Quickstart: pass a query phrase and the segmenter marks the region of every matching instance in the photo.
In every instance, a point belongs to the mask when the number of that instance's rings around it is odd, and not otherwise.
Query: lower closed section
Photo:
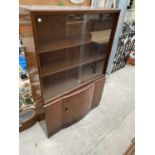
[[[64,96],[57,100],[52,102],[49,104],[45,106],[45,120],[47,131],[48,136],[50,136],[65,126],[70,124],[80,119],[86,115],[92,108],[97,106],[99,104],[102,94],[103,87],[104,85],[104,78],[100,78],[100,79],[95,81],[90,84],[88,84],[69,94]]]
[[[91,108],[93,98],[94,88],[94,83],[90,85],[83,88],[76,92],[72,93],[69,95],[63,98],[63,124],[65,125],[73,122],[77,120],[89,112]]]

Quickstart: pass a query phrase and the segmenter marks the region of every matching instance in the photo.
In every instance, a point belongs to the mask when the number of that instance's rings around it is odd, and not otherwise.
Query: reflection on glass
[[[87,15],[86,32],[87,32],[86,35],[90,36],[90,40],[91,44],[89,51],[90,56],[92,57],[94,61],[85,65],[83,65],[82,70],[81,82],[83,82],[93,78],[99,75],[103,74],[104,64],[107,52],[107,49],[110,38],[113,20],[113,14],[89,14]],[[84,47],[85,45],[84,56],[87,52],[87,46],[85,43]],[[87,37],[85,40],[86,44],[88,42]],[[88,76],[85,75],[87,74]]]
[[[75,87],[80,85],[81,83],[91,79],[99,75],[103,74],[104,63],[107,52],[108,43],[109,43],[112,26],[113,18],[113,14],[74,14],[70,15],[36,15],[35,18],[37,41],[37,47],[39,55],[40,64],[41,70],[41,74],[43,86],[43,92],[45,102],[49,101],[51,98],[56,96]]]

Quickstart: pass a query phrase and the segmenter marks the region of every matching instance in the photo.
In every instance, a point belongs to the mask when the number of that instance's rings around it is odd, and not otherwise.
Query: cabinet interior
[[[48,102],[52,98],[79,85],[84,82],[103,74],[106,56],[107,56],[109,42],[113,23],[114,15],[113,13],[97,13],[93,14],[76,14],[54,15],[47,14],[39,15],[34,15],[35,25],[36,31],[37,45],[40,67],[40,75],[42,83],[44,102]]]

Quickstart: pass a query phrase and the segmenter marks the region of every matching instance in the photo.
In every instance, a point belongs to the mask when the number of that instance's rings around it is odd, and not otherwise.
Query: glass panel
[[[61,94],[61,93],[65,93],[64,92],[73,88],[79,84],[78,80],[79,78],[79,69],[77,66],[76,68],[65,71],[55,74],[51,76],[44,77],[42,80],[43,84],[44,96],[44,100],[47,101],[51,99],[51,98]]]
[[[88,80],[99,75],[103,74],[104,64],[107,52],[107,49],[110,38],[113,21],[113,14],[88,14],[86,18],[86,30],[85,34],[86,36],[83,40],[85,43],[83,54],[82,61],[86,62],[85,61],[85,59],[87,59],[92,60],[86,64],[84,63],[82,67],[81,82],[87,81]]]
[[[41,78],[42,78],[43,90],[44,101],[46,102],[50,100],[50,99],[67,91],[96,76],[102,74],[104,65],[105,58],[107,50],[107,46],[109,41],[111,30],[113,18],[110,14],[83,14],[85,15],[77,14],[73,14],[71,15],[35,15],[36,36],[37,42],[37,46],[39,54]]]
[[[43,88],[44,101],[46,102],[52,98],[71,89],[80,84],[81,60],[81,54],[82,48],[81,44],[82,44],[81,40],[82,28],[84,20],[83,19],[83,15],[55,15],[57,16],[49,15],[39,15],[35,17],[36,24],[37,44],[38,46],[40,63],[42,80]]]
[[[81,39],[82,26],[84,21],[83,19],[83,15],[79,14],[77,15],[36,15],[35,18],[36,23],[37,39],[39,52],[42,53],[50,52],[51,51],[56,50],[73,47],[77,46],[81,44]]]

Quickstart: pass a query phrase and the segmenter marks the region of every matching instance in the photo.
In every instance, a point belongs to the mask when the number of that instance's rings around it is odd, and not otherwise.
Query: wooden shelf
[[[63,61],[65,60],[58,62],[54,62],[50,64],[46,64],[45,66],[42,66],[42,77],[45,77],[51,75],[67,70],[77,67],[81,65],[89,64],[89,63],[97,61],[104,59],[105,59],[105,55],[99,55],[95,57],[85,57],[83,61],[84,62],[81,62],[80,64],[79,59],[74,59],[70,61]]]
[[[83,44],[87,44],[92,42],[91,41],[90,38],[87,38],[85,42],[81,43],[81,38],[79,37],[75,38],[72,38],[63,40],[48,42],[45,43],[39,47],[39,53],[42,53],[40,54],[44,53],[51,52],[51,51],[63,49],[73,47],[79,46]]]
[[[81,24],[86,24],[87,22],[86,21],[78,20],[76,21],[68,21],[67,20],[66,25],[70,25]]]
[[[61,76],[58,78],[53,79],[52,77],[48,77],[48,78],[43,80],[44,98],[44,100],[46,103],[50,101],[50,99],[59,95],[67,90],[73,89],[76,86],[81,84],[86,81],[91,79],[101,74],[102,74],[103,70],[102,65],[103,65],[103,61],[98,61],[97,65],[98,67],[96,73],[94,73],[92,72],[92,68],[90,66],[83,69],[81,77],[71,75],[66,78],[64,77],[66,76]]]
[[[107,43],[109,41],[110,37],[111,29],[107,29],[109,30],[99,31],[97,31],[89,33],[87,33],[84,43],[83,41],[82,43],[80,37],[73,38],[62,40],[56,41],[52,41],[40,44],[39,45],[39,53],[41,54],[49,52],[56,50],[58,50],[68,48],[79,46],[83,44],[96,43],[100,44]]]

